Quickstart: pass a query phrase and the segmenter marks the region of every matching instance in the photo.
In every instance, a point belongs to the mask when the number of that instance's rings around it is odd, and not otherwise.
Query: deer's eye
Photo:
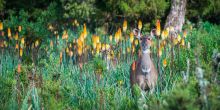
[[[140,38],[140,40],[143,40],[143,38]]]
[[[147,40],[151,40],[151,38],[147,38]]]

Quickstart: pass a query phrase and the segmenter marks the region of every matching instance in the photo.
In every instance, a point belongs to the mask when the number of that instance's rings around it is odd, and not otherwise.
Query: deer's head
[[[141,30],[135,29],[133,31],[135,37],[138,38],[138,39],[140,43],[142,53],[145,53],[150,52],[150,48],[152,43],[152,39],[154,35],[154,30],[152,30],[150,35],[142,35],[140,31]]]

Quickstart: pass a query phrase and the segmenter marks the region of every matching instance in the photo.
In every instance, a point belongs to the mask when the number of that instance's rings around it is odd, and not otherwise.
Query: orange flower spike
[[[11,38],[11,30],[12,29],[8,28],[8,37]]]
[[[85,39],[87,35],[87,30],[85,22],[84,24],[83,30],[84,36]]]
[[[59,61],[61,65],[62,62],[62,52],[60,52],[60,60]]]
[[[161,31],[161,27],[160,22],[158,19],[156,22],[156,35],[159,36],[160,36]]]
[[[18,49],[19,47],[20,46],[16,43],[15,49]]]
[[[167,65],[167,60],[165,58],[163,61],[163,67],[166,67]]]
[[[0,31],[4,30],[3,29],[3,22],[0,22]]]
[[[83,55],[82,54],[82,47],[78,47],[77,51],[79,56]]]
[[[18,64],[17,71],[18,74],[22,73],[21,72],[21,64]]]
[[[133,71],[136,70],[136,62],[135,60],[132,64],[132,69]]]
[[[184,30],[183,35],[184,38],[186,38],[187,34],[187,32],[188,31]]]

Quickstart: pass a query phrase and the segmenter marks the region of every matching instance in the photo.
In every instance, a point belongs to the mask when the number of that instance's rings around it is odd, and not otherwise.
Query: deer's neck
[[[142,52],[141,61],[141,67],[143,72],[148,72],[148,74],[151,70],[151,62],[152,64],[150,56],[150,51],[147,52]]]

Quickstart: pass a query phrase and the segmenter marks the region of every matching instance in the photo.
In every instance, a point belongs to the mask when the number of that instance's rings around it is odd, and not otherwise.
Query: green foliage
[[[0,0],[0,10],[1,12],[4,8],[5,2],[4,0]]]
[[[187,7],[187,18],[201,18],[207,20],[209,20],[215,23],[219,23],[219,22],[218,18],[219,20],[220,10],[219,12],[220,8],[220,1],[218,0],[188,0]]]
[[[86,20],[90,18],[94,15],[96,10],[95,5],[95,0],[80,0],[82,1],[76,0],[70,0],[72,1],[64,0],[60,0],[62,4],[63,9],[67,12],[64,13],[64,17],[69,18],[69,17],[76,18],[80,20]]]

